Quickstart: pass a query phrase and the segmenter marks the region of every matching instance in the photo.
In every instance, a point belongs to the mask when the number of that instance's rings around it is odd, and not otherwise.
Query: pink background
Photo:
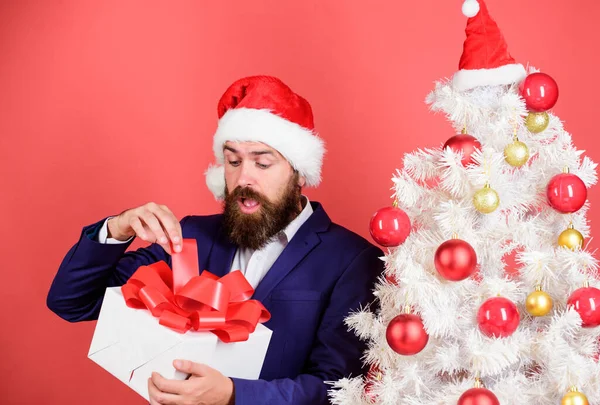
[[[48,288],[61,259],[80,234],[82,226],[150,200],[168,205],[177,215],[213,213],[220,209],[204,185],[204,170],[212,160],[211,139],[216,123],[216,103],[222,92],[234,80],[245,75],[270,74],[280,77],[312,103],[318,129],[328,144],[322,187],[306,191],[311,199],[322,201],[332,219],[367,237],[369,220],[375,210],[390,203],[391,174],[401,165],[402,154],[420,147],[436,147],[454,134],[442,115],[431,115],[423,101],[436,79],[454,74],[460,57],[466,20],[460,13],[461,1],[339,1],[335,0],[173,1],[10,1],[0,3],[0,211],[2,215],[2,282],[0,286],[0,376],[3,404],[144,404],[142,399],[86,358],[94,323],[68,324],[52,314],[44,305]],[[564,121],[577,146],[599,162],[597,95],[600,91],[597,75],[599,32],[594,26],[600,16],[598,1],[487,0],[491,11],[505,33],[511,53],[520,63],[530,63],[553,76],[560,85],[560,98],[554,110]],[[593,207],[599,196],[596,187],[588,194]],[[592,226],[600,216],[600,210],[591,209]]]

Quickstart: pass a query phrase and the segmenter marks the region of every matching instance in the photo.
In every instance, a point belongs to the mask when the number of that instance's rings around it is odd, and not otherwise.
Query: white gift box
[[[89,358],[127,385],[144,398],[149,401],[147,385],[152,372],[159,372],[164,378],[184,380],[188,376],[174,369],[172,362],[176,359],[183,359],[205,364],[218,370],[226,376],[247,379],[258,379],[271,338],[272,331],[259,323],[246,342],[222,343],[214,333],[189,331],[183,334],[179,333],[159,324],[157,319],[147,310],[130,308],[126,305],[120,287],[107,288],[88,354]]]

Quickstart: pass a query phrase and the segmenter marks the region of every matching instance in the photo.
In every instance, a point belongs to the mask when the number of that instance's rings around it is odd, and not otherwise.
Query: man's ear
[[[300,175],[299,177],[298,175],[298,184],[301,188],[305,186],[306,182],[306,181],[305,177]]]

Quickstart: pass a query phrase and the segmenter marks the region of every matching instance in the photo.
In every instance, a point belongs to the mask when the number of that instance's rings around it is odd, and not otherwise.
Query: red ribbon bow
[[[238,269],[220,278],[205,270],[199,275],[197,246],[195,239],[184,239],[181,253],[172,253],[173,271],[163,260],[147,266],[140,266],[127,282],[121,288],[127,307],[139,309],[148,309],[154,317],[158,317],[160,324],[183,334],[191,329],[195,331],[210,331],[219,337],[224,343],[246,341],[259,322],[263,323],[269,320],[271,315],[259,301],[249,299],[255,291]]]

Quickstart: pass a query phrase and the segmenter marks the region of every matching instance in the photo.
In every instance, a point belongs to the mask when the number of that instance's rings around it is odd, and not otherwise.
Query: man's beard
[[[238,186],[230,193],[225,190],[226,195],[224,203],[223,223],[226,232],[232,242],[241,247],[257,250],[265,246],[270,240],[287,226],[301,211],[301,189],[298,184],[298,176],[296,173],[291,179],[279,200],[275,202],[271,202],[261,194],[247,187],[242,188]],[[260,207],[256,212],[249,214],[243,213],[240,208],[238,202],[240,198],[249,198],[259,203]]]

